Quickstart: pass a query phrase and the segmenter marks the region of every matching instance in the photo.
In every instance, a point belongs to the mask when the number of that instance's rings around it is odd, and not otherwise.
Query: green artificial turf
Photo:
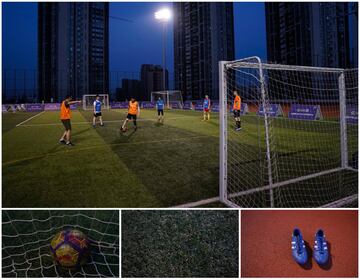
[[[12,211],[6,210],[2,210],[2,277],[9,277],[106,277],[119,277],[119,211],[111,210],[65,210],[16,210]],[[92,241],[90,257],[84,265],[78,269],[69,270],[54,264],[50,251],[50,242],[57,233],[65,229],[76,229],[81,231]]]
[[[208,210],[192,210],[184,211],[180,210],[162,211],[129,211],[122,211],[122,277],[239,277],[238,265],[239,261],[238,242],[239,238],[238,227],[238,211],[224,210],[220,211]]]
[[[37,113],[3,113],[3,207],[169,207],[219,196],[219,122],[217,113],[212,113],[210,122],[202,122],[202,112],[175,110],[165,111],[165,124],[157,124],[155,110],[142,110],[138,125],[138,131],[134,131],[131,122],[126,133],[120,133],[119,129],[126,115],[125,110],[107,110],[103,112],[105,126],[92,128],[92,111],[73,111],[72,127],[74,147],[69,147],[59,144],[58,141],[63,131],[58,112],[46,112],[18,126],[18,124]],[[280,118],[271,120],[271,141],[273,182],[278,182],[340,166],[340,154],[339,123],[329,121],[297,121]],[[254,115],[242,116],[243,130],[236,134],[233,130],[233,120],[229,115],[228,154],[228,188],[230,194],[268,185],[268,172],[265,157],[265,132],[262,118]],[[357,172],[338,172],[279,188],[272,193],[275,207],[315,207],[357,193]],[[270,191],[262,191],[233,198],[234,202],[243,207],[270,207]],[[348,125],[349,159],[358,149],[357,126]]]

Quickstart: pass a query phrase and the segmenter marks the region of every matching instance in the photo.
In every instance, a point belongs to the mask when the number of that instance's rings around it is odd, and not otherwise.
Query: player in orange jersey
[[[133,119],[134,127],[135,130],[137,130],[137,125],[136,120],[140,113],[140,108],[138,102],[133,98],[131,98],[128,108],[128,114],[121,128],[120,129],[121,132],[125,132],[127,129],[127,122]]]
[[[236,91],[233,92],[234,96],[233,111],[235,122],[235,129],[236,131],[240,131],[242,129],[241,126],[240,114],[241,110],[241,98]]]
[[[61,121],[64,125],[65,131],[59,141],[60,143],[65,144],[69,146],[73,146],[74,145],[71,141],[71,114],[70,105],[73,104],[77,103],[81,103],[81,101],[72,101],[72,97],[68,94],[63,101],[62,101],[60,109],[60,117]]]

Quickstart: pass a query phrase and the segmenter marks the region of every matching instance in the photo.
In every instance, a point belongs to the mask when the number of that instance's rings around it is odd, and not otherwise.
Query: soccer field
[[[138,125],[138,131],[134,131],[130,122],[128,132],[122,134],[118,131],[126,115],[125,110],[109,110],[103,112],[105,126],[94,129],[91,124],[92,111],[73,111],[72,127],[74,147],[62,146],[58,141],[63,131],[58,112],[3,114],[3,207],[170,207],[219,196],[219,128],[218,115],[214,112],[210,121],[206,122],[202,121],[202,112],[172,110],[165,112],[165,125],[156,124],[156,110],[142,110]],[[276,145],[278,180],[280,181],[321,171],[325,167],[329,169],[337,167],[340,152],[338,140],[332,137],[332,132],[338,129],[338,124],[331,122],[314,122],[311,132],[306,129],[307,121],[291,121],[291,125],[283,125],[290,120],[280,118],[275,121],[276,137],[283,145]],[[229,140],[237,150],[229,170],[229,178],[236,171],[237,184],[242,188],[234,191],[242,191],[261,186],[264,173],[263,159],[259,158],[259,151],[264,152],[263,134],[263,118],[251,115],[242,117],[243,129],[240,133],[229,133]],[[357,193],[357,172],[350,172],[343,175],[333,174],[280,188],[274,191],[276,207],[315,207]],[[247,207],[269,207],[268,191],[241,196],[239,203]],[[357,151],[357,126],[353,126],[348,137],[350,155]],[[229,130],[234,126],[229,115]],[[222,206],[216,203],[205,206]],[[304,150],[304,146],[312,148]]]
[[[182,111],[165,111],[165,125],[156,124],[156,112],[152,110],[142,110],[138,125],[138,129],[135,133],[130,122],[129,129],[125,134],[120,134],[119,129],[126,115],[125,110],[109,110],[103,112],[105,126],[94,129],[91,124],[92,111],[73,111],[72,126],[72,140],[75,146],[71,147],[59,144],[58,141],[63,131],[58,112],[45,112],[18,126],[16,125],[37,114],[25,113],[3,114],[3,207],[167,207],[211,197],[218,196],[218,122],[216,114],[212,114],[212,119],[208,122],[202,122],[202,112]]]

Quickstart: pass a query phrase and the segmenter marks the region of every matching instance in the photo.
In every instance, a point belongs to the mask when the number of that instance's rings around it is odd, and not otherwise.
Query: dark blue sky
[[[130,19],[133,23],[110,19],[110,70],[129,71],[138,72],[141,64],[147,63],[156,64],[162,64],[162,27],[154,18],[154,12],[160,8],[165,7],[171,8],[172,3],[125,3],[119,3],[111,2],[110,7],[110,15]],[[10,3],[2,3],[2,56],[4,69],[35,69],[37,65],[37,3]],[[234,3],[235,36],[236,58],[257,55],[266,59],[266,41],[265,22],[264,3]],[[167,67],[173,73],[173,45],[172,22],[168,24],[167,43]]]

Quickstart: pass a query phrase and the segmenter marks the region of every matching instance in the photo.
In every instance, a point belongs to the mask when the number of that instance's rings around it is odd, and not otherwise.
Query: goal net
[[[119,211],[98,210],[90,211],[48,211],[40,210],[34,211],[14,210],[12,211],[4,210],[2,214],[2,277],[119,277]],[[55,234],[60,231],[68,228],[77,229],[83,232],[93,242],[90,257],[87,263],[78,270],[71,270],[62,268],[54,264],[50,251],[50,243]]]
[[[94,102],[96,99],[96,95],[83,95],[82,105],[84,110],[93,110]],[[109,95],[107,94],[99,94],[99,99],[102,103],[102,109],[109,109]]]
[[[339,69],[270,64],[262,63],[259,58],[254,57],[228,62],[220,62],[220,200],[231,207],[294,207],[357,206],[358,184],[357,160],[358,148],[358,71]],[[240,114],[241,130],[236,131],[232,109],[235,91],[239,92],[242,102]],[[248,115],[243,113],[246,104]]]
[[[183,100],[182,96],[181,91],[175,90],[171,90],[167,91],[160,91],[152,92],[151,95],[151,102],[156,102],[160,96],[163,100],[165,105],[169,110],[172,106],[172,105],[176,103],[180,108],[183,108]]]

